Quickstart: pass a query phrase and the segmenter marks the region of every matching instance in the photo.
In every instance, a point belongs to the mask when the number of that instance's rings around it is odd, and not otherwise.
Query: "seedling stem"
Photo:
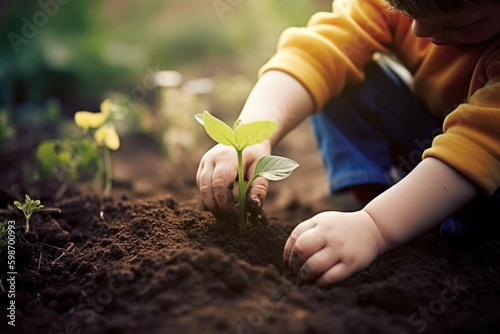
[[[104,180],[105,184],[104,191],[104,196],[106,197],[110,195],[111,194],[112,186],[112,165],[110,151],[105,145],[102,149],[103,150],[104,170]]]
[[[241,235],[245,234],[246,230],[246,220],[247,216],[246,207],[246,196],[247,192],[241,189],[245,189],[243,157],[243,150],[237,150],[238,164],[238,178],[239,200],[239,229]]]

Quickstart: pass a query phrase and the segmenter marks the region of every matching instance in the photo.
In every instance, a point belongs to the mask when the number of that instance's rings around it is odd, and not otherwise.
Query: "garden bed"
[[[2,316],[0,330],[5,333],[264,333],[500,333],[500,241],[490,241],[473,249],[459,250],[446,245],[432,232],[402,248],[378,259],[369,268],[330,289],[301,284],[282,263],[282,251],[288,235],[296,224],[331,204],[320,200],[323,195],[319,158],[311,155],[311,140],[306,131],[294,134],[306,136],[306,140],[281,145],[279,154],[296,159],[302,165],[291,178],[274,185],[265,206],[266,211],[250,226],[245,236],[239,236],[236,224],[228,225],[217,220],[203,207],[194,183],[195,161],[168,163],[143,140],[124,141],[123,147],[114,155],[115,185],[113,198],[103,200],[98,196],[80,189],[67,189],[60,198],[54,197],[60,184],[44,182],[27,182],[22,177],[21,162],[12,158],[18,156],[13,148],[2,153],[4,177],[0,194],[0,218],[15,220],[18,227],[16,233],[15,327],[9,326],[7,317]],[[35,213],[32,218],[32,232],[25,235],[22,230],[23,216],[7,207],[15,199],[21,199],[25,192],[40,199],[45,205],[61,209],[61,213]],[[2,248],[0,262],[2,286],[9,291],[6,251]],[[11,298],[2,290],[0,299],[4,315]]]

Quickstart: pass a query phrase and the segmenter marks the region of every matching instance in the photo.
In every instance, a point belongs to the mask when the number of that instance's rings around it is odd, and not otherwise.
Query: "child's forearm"
[[[440,160],[433,158],[427,158],[422,161],[409,175],[369,203],[364,209],[372,218],[380,230],[381,236],[385,243],[379,251],[383,252],[393,249],[430,230],[449,217],[478,194],[478,189],[468,179]]]
[[[295,79],[291,76],[283,72],[277,71],[270,71],[263,74],[254,87],[247,100],[240,115],[243,122],[249,122],[262,119],[277,121],[278,127],[271,139],[272,147],[291,130],[306,118],[313,110],[313,101],[307,90]]]

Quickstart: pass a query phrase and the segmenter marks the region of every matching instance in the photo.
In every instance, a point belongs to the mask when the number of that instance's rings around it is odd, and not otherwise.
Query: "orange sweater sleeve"
[[[391,53],[387,47],[392,41],[392,35],[388,24],[392,18],[380,0],[334,0],[332,12],[321,12],[312,16],[305,28],[290,28],[284,31],[278,44],[278,52],[259,70],[259,75],[270,70],[279,70],[292,76],[306,88],[312,97],[315,105],[315,110],[319,110],[329,98],[340,93],[346,83],[358,83],[364,79],[363,68],[376,52]]]
[[[454,111],[449,114],[445,120],[443,128],[444,133],[434,139],[432,147],[425,151],[423,156],[438,158],[454,168],[473,182],[486,193],[491,195],[500,185],[500,54],[496,54],[479,63],[473,78],[473,84],[466,103],[459,105]],[[480,87],[474,87],[475,82]]]

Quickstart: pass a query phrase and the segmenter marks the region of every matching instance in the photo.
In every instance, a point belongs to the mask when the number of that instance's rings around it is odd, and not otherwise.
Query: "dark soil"
[[[9,290],[6,249],[2,248],[0,254],[1,303],[2,313],[0,324],[1,333],[211,333],[468,333],[500,333],[500,242],[493,240],[471,249],[460,250],[444,244],[433,232],[394,252],[381,257],[367,269],[329,290],[302,284],[282,265],[282,251],[288,235],[295,225],[326,208],[350,209],[346,198],[321,199],[325,194],[320,159],[312,151],[312,142],[306,129],[294,133],[278,149],[278,154],[294,158],[302,165],[291,178],[272,185],[264,213],[250,226],[245,236],[239,236],[237,226],[221,222],[202,206],[194,181],[196,159],[168,163],[147,140],[130,139],[113,157],[115,172],[114,198],[105,200],[81,189],[70,188],[57,197],[59,184],[47,182],[27,182],[15,148],[4,149],[1,154],[3,176],[0,194],[0,219],[16,220],[15,327],[9,326],[5,313],[10,299],[5,290]],[[25,192],[40,200],[47,206],[61,208],[61,213],[35,213],[32,218],[32,232],[25,235],[22,229],[24,218],[8,206],[15,199],[21,199]],[[33,145],[24,148],[26,154]]]

